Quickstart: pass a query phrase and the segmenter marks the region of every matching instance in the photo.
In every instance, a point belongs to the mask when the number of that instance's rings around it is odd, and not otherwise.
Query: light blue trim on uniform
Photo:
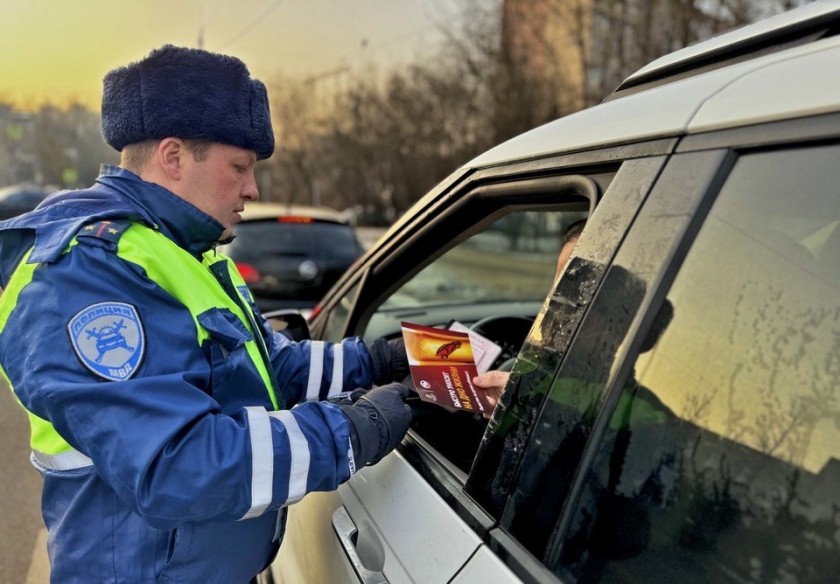
[[[248,519],[262,515],[272,500],[274,463],[274,453],[270,418],[268,413],[264,408],[257,406],[245,407],[248,419],[252,454],[251,507],[240,520]]]
[[[288,495],[285,505],[289,505],[298,501],[306,494],[310,462],[310,452],[308,443],[295,418],[291,411],[287,410],[269,412],[269,416],[279,420],[284,426],[287,432],[290,448],[290,465]]]
[[[62,471],[71,470],[94,466],[91,459],[77,450],[72,450],[53,455],[49,455],[44,453],[33,450],[30,455],[30,460],[33,466],[51,470]]]
[[[356,467],[354,454],[352,446],[352,441],[348,436],[348,448],[347,453],[349,465],[350,474],[352,475],[356,473],[357,469]]]
[[[344,358],[343,351],[343,345],[339,343],[333,346],[333,366],[331,382],[328,392],[327,398],[333,398],[343,390],[343,362]]]
[[[325,341],[312,341],[310,344],[310,364],[306,397],[306,401],[318,401],[320,396],[320,388],[323,375],[324,360],[325,354]]]

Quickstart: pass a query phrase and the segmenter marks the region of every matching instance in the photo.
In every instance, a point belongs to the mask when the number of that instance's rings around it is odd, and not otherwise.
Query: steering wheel
[[[534,318],[518,316],[493,316],[479,320],[471,326],[471,330],[491,340],[502,347],[502,351],[492,365],[490,369],[509,371],[512,367],[523,343],[527,337],[534,322]]]

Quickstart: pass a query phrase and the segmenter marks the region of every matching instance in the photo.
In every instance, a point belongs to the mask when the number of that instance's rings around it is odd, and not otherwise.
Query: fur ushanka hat
[[[237,58],[201,50],[166,45],[153,51],[142,60],[113,70],[105,75],[102,103],[102,131],[106,142],[120,152],[125,145],[146,140],[170,137],[207,140],[245,148],[256,152],[258,159],[268,158],[274,150],[274,140],[265,86],[259,80],[253,79],[244,63]]]

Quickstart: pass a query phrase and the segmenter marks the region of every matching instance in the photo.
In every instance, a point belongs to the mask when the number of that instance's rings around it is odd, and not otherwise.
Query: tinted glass
[[[226,251],[234,259],[258,257],[265,255],[294,255],[330,258],[340,258],[352,260],[360,255],[360,247],[351,228],[347,225],[317,222],[311,223],[281,223],[274,220],[267,221],[251,221],[238,224],[235,228],[236,237]]]
[[[588,222],[571,260],[545,301],[513,368],[509,381],[481,443],[466,486],[467,491],[482,507],[495,516],[504,511],[503,527],[534,554],[540,557],[565,499],[567,480],[578,466],[581,449],[589,432],[589,426],[573,427],[566,411],[555,407],[553,396],[568,388],[568,379],[556,380],[557,371],[569,350],[576,329],[589,310],[615,315],[609,327],[595,326],[604,342],[593,351],[590,342],[580,349],[582,365],[581,387],[586,392],[601,395],[592,385],[608,377],[607,348],[620,339],[627,319],[632,317],[634,306],[612,300],[601,309],[595,293],[600,287],[619,288],[615,292],[631,301],[636,296],[623,293],[623,278],[604,278],[608,266],[653,182],[660,173],[664,159],[658,157],[624,162]],[[694,159],[695,176],[703,176],[697,169],[708,165],[708,161]],[[680,184],[688,194],[696,187],[683,179]]]
[[[840,176],[837,146],[745,155],[737,162],[677,276],[653,328],[662,335],[641,350],[633,374],[618,398],[564,541],[554,543],[548,559],[558,573],[570,572],[583,581],[628,582],[835,582],[840,569],[840,299],[840,199],[836,194]]]
[[[579,374],[579,397],[585,390],[595,402],[602,391],[594,385],[604,385],[609,374],[612,347],[619,342],[636,307],[637,295],[628,293],[625,277],[608,275],[603,282],[609,264],[654,180],[661,171],[664,158],[651,158],[625,162],[589,220],[571,260],[545,301],[513,368],[512,374],[481,443],[480,451],[471,469],[466,489],[487,511],[497,517],[505,505],[503,527],[534,554],[540,557],[565,499],[565,492],[576,469],[589,431],[589,418],[575,420],[566,409],[557,407],[562,399],[554,396],[568,390],[573,377]],[[594,312],[612,315],[611,319],[599,319],[599,325],[592,326],[600,340],[594,350],[573,334],[591,307]],[[602,308],[595,294],[600,287],[612,289],[627,302],[610,301]],[[561,379],[555,377],[568,352],[572,361],[580,361],[580,365]],[[683,179],[679,183],[688,194],[695,188]],[[703,167],[704,160],[695,160],[692,169]],[[572,338],[580,348],[570,347]],[[591,358],[591,351],[601,359]]]

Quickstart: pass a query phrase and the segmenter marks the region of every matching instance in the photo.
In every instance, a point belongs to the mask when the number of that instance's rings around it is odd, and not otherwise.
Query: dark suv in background
[[[254,296],[255,302],[262,312],[287,308],[309,309],[314,305],[363,252],[362,247],[355,234],[352,226],[341,213],[327,208],[264,203],[250,203],[242,215],[242,221],[234,227],[235,240],[219,249],[234,261]]]
[[[402,320],[443,328],[454,319],[517,351],[510,378],[489,423],[477,415],[416,406],[412,428],[399,448],[374,466],[363,468],[334,493],[312,493],[290,508],[286,535],[271,574],[280,582],[615,583],[838,582],[840,570],[840,1],[816,3],[665,56],[632,75],[603,103],[525,133],[468,162],[418,202],[330,291],[310,324],[312,338],[336,341],[348,335],[398,337]],[[565,270],[553,277],[562,227],[584,212],[587,224]]]
[[[51,193],[57,190],[42,186],[33,184],[18,184],[0,188],[0,220],[5,220],[32,210]]]

